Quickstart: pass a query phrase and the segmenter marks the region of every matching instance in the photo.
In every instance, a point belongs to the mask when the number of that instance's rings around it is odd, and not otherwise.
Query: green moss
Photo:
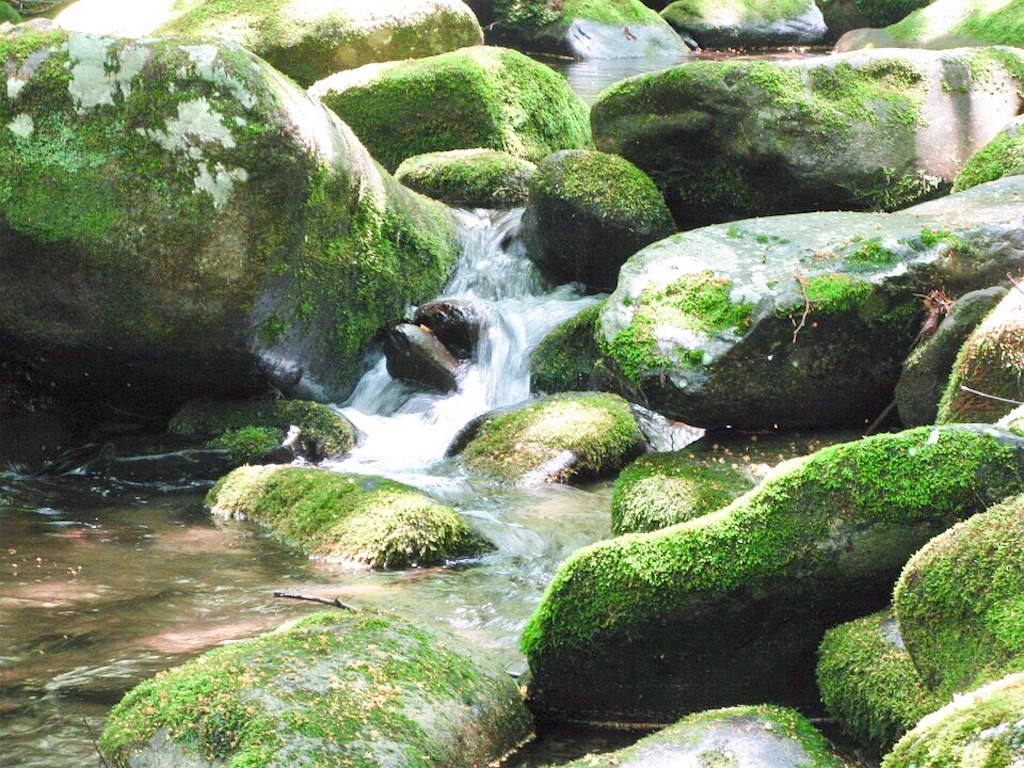
[[[19,24],[25,20],[12,5],[6,2],[0,2],[0,23],[9,22],[13,24]]]
[[[457,513],[411,487],[382,478],[334,473],[322,470],[272,466],[268,467],[243,467],[222,478],[207,496],[207,503],[216,513],[250,519],[268,528],[279,538],[314,557],[355,562],[378,568],[436,565],[455,558],[476,555],[487,548],[486,542],[468,528]]]
[[[677,29],[684,29],[695,22],[707,22],[722,26],[726,23],[734,25],[765,20],[781,20],[802,15],[808,9],[805,0],[675,0],[662,11],[662,17]]]
[[[1011,175],[1024,174],[1024,133],[1021,129],[1024,123],[1017,123],[1015,128],[1000,132],[987,144],[970,157],[955,179],[953,191],[958,192],[983,183]]]
[[[658,530],[721,509],[755,485],[753,478],[741,470],[718,462],[714,458],[685,450],[679,452],[646,454],[622,470],[616,482],[611,504],[612,531],[615,535]]]
[[[893,612],[887,610],[841,625],[826,632],[819,649],[817,676],[822,699],[829,713],[836,718],[844,731],[860,743],[872,746],[883,754],[925,715],[939,708],[947,699],[928,688],[921,679],[900,637]]]
[[[590,387],[590,380],[597,362],[601,356],[595,337],[595,326],[604,302],[600,302],[580,312],[560,325],[543,339],[532,353],[530,359],[531,389],[550,394],[558,392],[585,391]]]
[[[455,638],[424,629],[396,617],[374,612],[345,613],[335,612],[313,614],[281,630],[212,650],[194,661],[166,671],[132,689],[112,711],[99,744],[108,761],[122,768],[148,743],[172,763],[184,763],[182,752],[231,768],[277,765],[316,765],[381,766],[384,753],[412,768],[452,768],[495,759],[528,735],[531,725],[513,684],[500,666],[486,663]],[[173,740],[179,754],[168,754],[163,739]]]
[[[659,20],[653,11],[637,0],[565,0],[560,3],[553,3],[548,0],[494,0],[495,16],[503,25],[520,30],[536,31],[554,26],[559,29],[567,29],[573,20],[580,19],[610,25],[623,25],[633,23],[651,23]]]
[[[512,484],[525,481],[575,481],[599,478],[614,472],[633,458],[642,450],[644,439],[628,404],[619,396],[602,393],[563,393],[537,399],[524,407],[484,420],[475,436],[462,453],[462,462],[470,469]]]
[[[247,464],[262,464],[269,453],[282,444],[283,434],[280,429],[256,426],[227,430],[219,437],[207,442],[209,448],[227,448],[232,466],[241,466]]]
[[[534,164],[506,153],[490,150],[477,149],[429,153],[404,160],[395,171],[395,178],[401,183],[418,192],[450,204],[469,207],[506,208],[524,205],[527,198],[527,185],[535,170]]]
[[[948,40],[962,42],[967,39],[991,45],[1024,46],[1024,0],[1011,0],[1007,2],[990,2],[986,0],[946,0],[915,11],[897,23],[887,27],[886,31],[899,41],[926,44]]]
[[[892,265],[900,259],[899,254],[883,245],[880,238],[870,238],[865,241],[851,253],[846,256],[846,262],[856,267],[863,267],[874,268]]]

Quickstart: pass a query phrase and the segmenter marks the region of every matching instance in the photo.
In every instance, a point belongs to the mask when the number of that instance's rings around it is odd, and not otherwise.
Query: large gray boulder
[[[910,50],[873,50],[799,61],[700,61],[621,82],[603,92],[591,109],[594,140],[599,150],[621,154],[649,174],[660,188],[679,225],[683,228],[759,215],[818,210],[893,210],[947,192],[965,161],[1023,109],[1024,52],[1006,47],[937,52]],[[971,118],[985,113],[985,121]]]
[[[0,54],[9,84],[0,95],[0,352],[31,364],[37,378],[55,381],[55,390],[83,401],[98,401],[141,413],[164,413],[190,398],[234,395],[273,383],[285,392],[341,400],[361,371],[363,348],[382,324],[401,315],[406,305],[431,299],[443,286],[459,250],[450,211],[397,185],[373,160],[345,124],[282,75],[238,45],[224,42],[186,43],[173,38],[124,40],[22,26],[0,35]]]
[[[768,2],[764,0],[731,0],[711,2],[704,0],[675,0],[660,13],[676,31],[691,38],[703,48],[751,48],[772,46],[809,45],[823,42],[829,32],[824,17],[815,0],[785,0],[781,2]]]
[[[618,286],[601,311],[597,341],[621,374],[623,390],[638,388],[656,411],[701,427],[785,428],[871,422],[892,400],[901,365],[918,332],[920,297],[942,284],[951,297],[1005,280],[1006,272],[1019,272],[1024,256],[1024,218],[1020,204],[1024,177],[1011,177],[897,214],[823,213],[752,219],[678,234],[643,249],[622,267]]]

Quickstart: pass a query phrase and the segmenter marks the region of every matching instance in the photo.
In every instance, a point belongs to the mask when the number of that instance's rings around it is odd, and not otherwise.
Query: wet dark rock
[[[455,391],[457,383],[458,359],[429,329],[422,326],[404,323],[388,328],[384,334],[384,351],[389,375],[396,379],[446,392]]]
[[[413,324],[425,327],[459,359],[470,359],[487,327],[497,320],[489,305],[481,301],[450,299],[444,299],[427,303],[417,308],[413,318]]]

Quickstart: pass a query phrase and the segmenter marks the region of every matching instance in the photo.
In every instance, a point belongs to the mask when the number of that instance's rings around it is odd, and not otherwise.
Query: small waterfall
[[[578,286],[564,285],[549,291],[539,271],[526,256],[519,235],[523,209],[507,211],[456,211],[462,227],[462,255],[441,298],[471,300],[486,303],[492,320],[482,330],[471,360],[461,365],[456,392],[449,394],[421,391],[388,376],[383,358],[364,376],[341,411],[364,432],[364,441],[348,458],[331,466],[339,470],[406,477],[417,475],[416,483],[434,486],[437,482],[419,476],[442,458],[445,449],[460,428],[476,416],[489,410],[521,402],[530,396],[529,355],[539,342],[559,324],[600,299],[584,295]]]

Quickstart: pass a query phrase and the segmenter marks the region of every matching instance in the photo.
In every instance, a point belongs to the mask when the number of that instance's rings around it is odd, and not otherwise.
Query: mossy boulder
[[[585,391],[592,388],[591,383],[597,362],[602,358],[595,337],[595,325],[603,304],[599,302],[583,310],[561,324],[545,337],[532,352],[530,358],[531,390],[547,394],[574,391]]]
[[[325,404],[294,400],[274,400],[264,401],[249,400],[245,401],[196,401],[188,403],[176,412],[168,424],[168,433],[205,439],[211,447],[227,447],[235,465],[265,463],[261,459],[279,447],[291,426],[299,426],[303,439],[320,455],[326,458],[339,458],[352,450],[357,440],[357,428],[343,415]]]
[[[911,47],[915,48],[944,49],[969,46],[1004,45],[1024,48],[1024,0],[937,0],[910,13],[900,20],[884,28],[855,29],[843,36],[837,43],[837,50],[846,51],[867,47],[882,48]]]
[[[1024,52],[1006,47],[939,52],[876,50],[802,60],[772,61],[698,61],[618,83],[603,92],[591,109],[594,138],[598,150],[620,154],[650,175],[661,190],[681,229],[756,215],[819,210],[894,210],[948,191],[965,161],[1022,110],[1024,81]],[[992,116],[981,124],[968,118],[981,111]]]
[[[485,415],[474,420],[457,436],[448,450],[448,455],[457,455],[468,470],[486,475],[509,484],[526,484],[548,482],[580,482],[603,478],[616,472],[645,450],[645,440],[628,403],[618,396],[604,393],[561,393],[535,399],[524,405]]]
[[[651,407],[670,417],[699,427],[796,428],[871,422],[892,400],[901,365],[920,328],[920,297],[942,284],[950,297],[1004,281],[1006,272],[1018,269],[1021,258],[1019,204],[1024,177],[1009,177],[949,198],[938,208],[929,203],[900,214],[819,213],[746,220],[677,234],[641,250],[621,268],[618,287],[605,304],[598,321],[598,343],[628,388],[637,387]]]
[[[781,465],[772,476],[722,510],[655,532],[622,536],[578,550],[562,564],[523,631],[521,643],[533,674],[529,691],[532,707],[545,719],[608,722],[661,722],[688,712],[754,700],[808,706],[818,700],[813,678],[815,649],[826,629],[885,607],[900,567],[926,540],[958,521],[1016,492],[1024,474],[1024,442],[1001,429],[960,427],[922,428],[833,446]]]
[[[844,732],[858,742],[884,754],[924,716],[942,706],[949,699],[925,686],[904,644],[893,610],[885,610],[826,631],[818,650],[817,679],[822,701]]]
[[[622,157],[585,150],[565,150],[551,155],[541,162],[529,185],[529,196],[523,220],[523,235],[529,257],[559,282],[580,282],[595,292],[614,289],[620,266],[640,249],[675,232],[674,222],[659,191],[648,176]]]
[[[557,150],[583,147],[591,143],[587,107],[560,74],[516,51],[492,47],[474,47],[417,60],[370,66],[320,80],[310,90],[353,129],[377,160],[392,171],[408,158],[431,152],[478,148],[498,150],[534,162]]]
[[[397,180],[415,191],[454,206],[473,208],[501,209],[522,206],[526,204],[529,181],[536,168],[535,164],[504,152],[486,149],[464,149],[444,152],[434,152],[405,159],[398,167],[395,174]]]
[[[754,486],[757,480],[742,469],[719,461],[712,455],[685,448],[680,451],[651,453],[640,457],[621,472],[616,482],[611,504],[612,533],[616,535],[659,530],[721,509]]]
[[[906,565],[894,591],[894,606],[907,648],[925,684],[947,695],[967,691],[1012,672],[1024,671],[1024,554],[1020,551],[1024,535],[1024,496],[1014,497],[959,524],[930,541]]]
[[[54,392],[81,402],[99,402],[136,413],[165,415],[185,401],[199,397],[230,397],[264,388],[269,380],[286,393],[316,399],[343,399],[362,370],[364,348],[381,325],[441,290],[458,254],[454,220],[446,207],[406,190],[383,171],[338,118],[250,52],[228,42],[185,43],[172,38],[121,40],[21,25],[0,37],[0,54],[11,84],[0,97],[0,332],[4,350],[55,382]]]
[[[606,754],[590,755],[564,765],[564,768],[704,768],[734,766],[768,768],[791,768],[798,765],[807,768],[843,768],[846,764],[836,754],[826,739],[808,720],[795,710],[766,705],[733,707],[694,714],[639,741],[630,747]]]
[[[1024,720],[1020,717],[1024,707],[1024,674],[1012,674],[1000,680],[957,698],[951,703],[924,718],[912,731],[905,735],[882,761],[882,768],[947,768],[951,766],[984,766],[988,768],[1010,768],[1019,764],[1021,757],[1021,744],[1024,739]]]
[[[938,423],[993,422],[1009,413],[1016,403],[1024,402],[1024,292],[1015,289],[1010,291],[973,331],[959,351],[939,406],[937,418]]]
[[[1024,116],[1013,121],[987,144],[970,157],[955,179],[952,191],[960,191],[990,181],[1010,175],[1024,174]]]
[[[662,17],[677,31],[690,37],[703,48],[751,48],[771,46],[808,45],[824,42],[828,31],[822,12],[814,0],[684,0],[675,0],[661,12]]]
[[[112,709],[99,745],[110,766],[246,767],[347,765],[368,768],[470,768],[497,760],[530,735],[532,723],[513,682],[505,670],[460,638],[386,613],[333,611],[314,614],[273,632],[222,647],[137,685]]]
[[[638,0],[562,0],[558,3],[547,0],[493,0],[494,19],[489,34],[497,41],[525,50],[564,55],[579,59],[608,59],[679,55],[686,51],[686,46],[670,26],[654,11]]]
[[[423,57],[483,43],[483,32],[473,12],[462,0],[375,0],[371,3],[335,0],[313,3],[291,0],[154,0],[129,6],[121,0],[79,0],[58,15],[56,22],[67,30],[117,36],[173,35],[193,39],[219,38],[234,41],[271,63],[275,67],[305,86],[331,74],[374,62]]]
[[[21,24],[24,20],[20,13],[11,5],[5,1],[0,4],[0,24],[7,22],[14,24]]]
[[[379,477],[344,474],[315,469],[286,466],[246,466],[235,470],[221,479],[207,495],[207,504],[215,514],[225,517],[251,520],[269,529],[276,537],[315,558],[380,568],[439,565],[451,560],[478,555],[489,548],[489,543],[470,529],[455,511],[410,486]]]
[[[881,27],[896,23],[917,9],[927,6],[931,0],[819,0],[818,4],[821,10],[828,29],[829,38],[834,40],[852,30],[868,27]]]
[[[1000,286],[966,293],[951,304],[946,315],[932,334],[916,345],[905,361],[895,389],[895,398],[901,423],[907,427],[928,425],[935,422],[940,402],[959,350],[976,327],[1006,294],[1006,289]]]

